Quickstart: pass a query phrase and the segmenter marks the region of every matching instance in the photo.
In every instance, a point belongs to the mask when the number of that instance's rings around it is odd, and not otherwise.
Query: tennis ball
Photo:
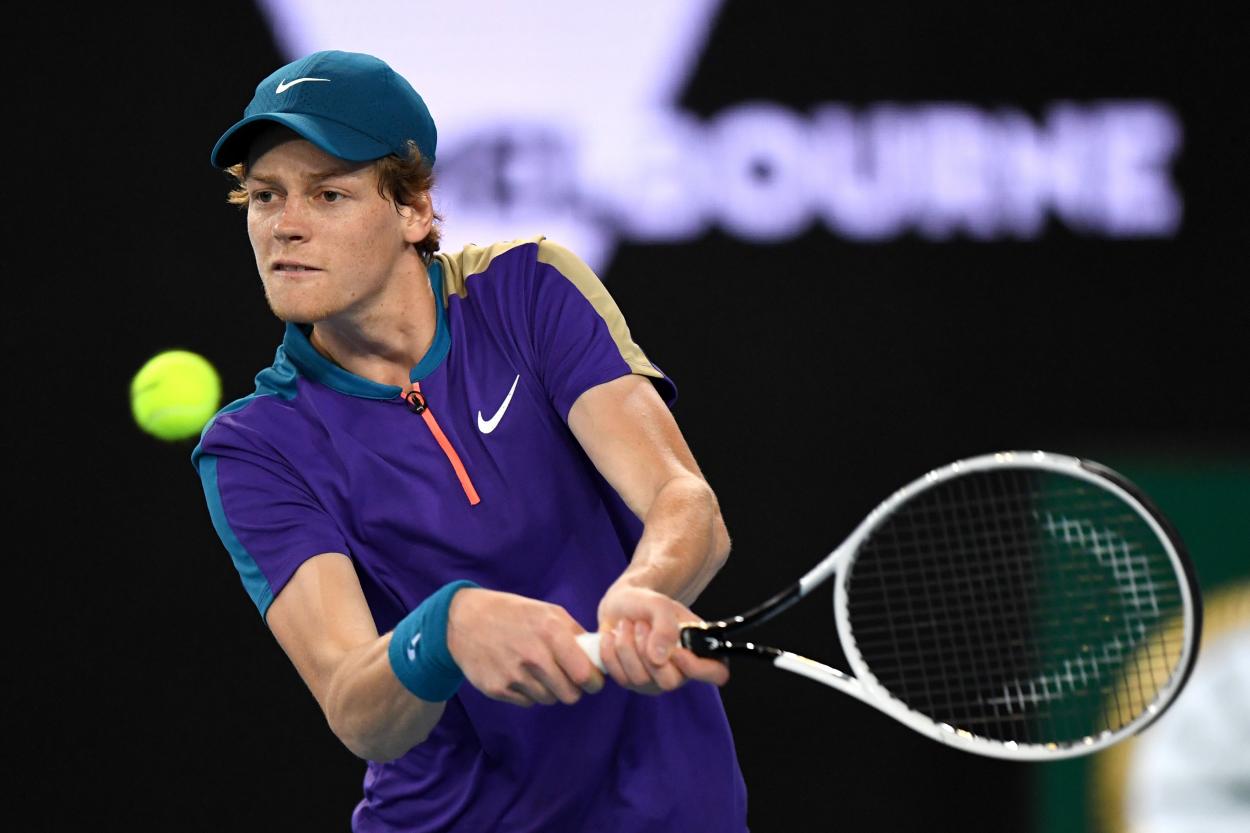
[[[218,373],[209,361],[195,353],[183,350],[169,350],[157,354],[147,361],[133,378],[131,385],[131,405],[135,421],[146,432],[163,440],[176,441],[196,436],[220,407],[221,385]]]

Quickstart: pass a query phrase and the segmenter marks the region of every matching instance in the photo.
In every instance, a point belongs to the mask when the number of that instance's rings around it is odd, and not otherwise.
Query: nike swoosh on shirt
[[[289,82],[283,81],[279,83],[276,89],[276,93],[279,94],[296,85],[304,82],[313,81],[328,82],[332,79],[306,77],[301,77]]]
[[[509,406],[516,388],[519,381],[519,375],[517,375],[507,395],[502,404],[494,415],[488,420],[484,419],[481,410],[478,411],[477,419],[479,430],[484,434],[489,434],[494,431]]]
[[[406,651],[409,661],[416,661],[416,652],[415,648],[421,637],[421,633],[419,631],[410,641],[409,645],[406,647]]]

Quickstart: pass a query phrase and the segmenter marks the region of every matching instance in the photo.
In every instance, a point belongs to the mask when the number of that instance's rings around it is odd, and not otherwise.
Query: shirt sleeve
[[[634,341],[621,311],[593,270],[568,249],[550,241],[543,240],[538,243],[534,324],[534,347],[545,386],[557,411],[567,420],[569,410],[580,395],[591,387],[633,373],[650,378],[669,408],[675,403],[677,392],[673,381],[649,359]]]
[[[344,535],[293,466],[251,433],[235,414],[217,419],[203,438],[193,460],[199,473],[213,526],[232,559],[245,588],[263,618],[271,603],[305,560],[328,551],[349,554]]]

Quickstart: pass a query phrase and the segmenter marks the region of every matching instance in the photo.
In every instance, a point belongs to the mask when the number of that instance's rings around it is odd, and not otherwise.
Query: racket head
[[[1196,579],[1180,536],[1158,508],[1126,478],[1098,463],[1040,451],[999,453],[966,459],[930,472],[890,496],[867,517],[839,550],[833,606],[842,647],[859,683],[878,706],[901,721],[937,739],[979,754],[1011,759],[1042,760],[1089,754],[1143,729],[1162,714],[1180,692],[1194,664],[1202,621]]]

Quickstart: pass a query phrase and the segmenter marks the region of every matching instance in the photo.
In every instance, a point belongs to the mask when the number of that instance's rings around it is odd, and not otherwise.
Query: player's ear
[[[433,222],[434,214],[429,191],[417,195],[410,204],[398,204],[397,209],[404,222],[404,239],[411,244],[419,243],[427,237]]]

